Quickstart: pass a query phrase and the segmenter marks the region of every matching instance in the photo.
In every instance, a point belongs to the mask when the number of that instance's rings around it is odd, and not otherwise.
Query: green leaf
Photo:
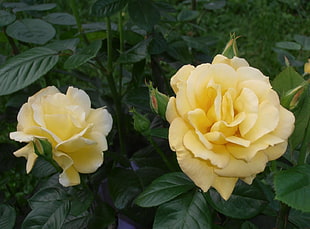
[[[150,135],[153,137],[163,138],[164,139],[168,139],[168,128],[154,128],[156,129],[151,129],[150,131]]]
[[[96,16],[103,17],[111,16],[116,13],[123,9],[126,5],[128,1],[129,0],[99,0],[95,2],[92,7],[92,14],[93,12]]]
[[[0,204],[0,228],[3,229],[13,229],[15,224],[16,213],[14,208],[8,205],[4,204]]]
[[[147,39],[140,42],[134,46],[130,49],[123,53],[121,55],[119,59],[120,63],[128,64],[129,63],[135,63],[140,61],[144,59],[148,56],[147,48],[150,41],[151,40]]]
[[[74,228],[78,229],[83,228],[88,228],[87,225],[89,217],[89,213],[90,212],[86,211],[85,212],[78,216],[70,216],[72,215],[67,216],[67,217],[64,223],[61,228],[62,229],[70,229]]]
[[[204,3],[204,8],[210,10],[215,10],[223,8],[226,4],[226,0],[213,0],[212,2],[205,4]]]
[[[18,20],[8,26],[6,31],[9,36],[20,41],[22,41],[28,43],[38,44],[40,45],[44,44],[50,40],[55,36],[56,32],[53,26],[50,24],[42,20],[38,19],[21,19],[23,20]]]
[[[249,221],[245,221],[241,226],[241,229],[258,229],[254,224]]]
[[[55,50],[57,52],[63,51],[66,50],[70,50],[75,51],[76,49],[76,47],[80,41],[81,40],[77,38],[73,38],[73,39],[62,40],[58,40],[50,43],[44,46],[44,47]]]
[[[65,201],[51,201],[44,205],[34,209],[28,214],[24,221],[22,225],[22,229],[50,229],[61,228],[64,223],[67,216],[70,210],[70,204],[68,200],[63,200]]]
[[[130,0],[128,4],[128,12],[130,17],[134,24],[147,31],[148,31],[152,30],[153,26],[159,22],[160,16],[158,9],[156,7],[151,0]]]
[[[301,45],[295,42],[292,42],[285,41],[281,42],[277,42],[276,44],[276,47],[289,50],[299,50],[301,49]]]
[[[293,208],[291,208],[289,212],[289,214],[288,218],[290,222],[294,224],[300,229],[305,229],[309,228],[310,217],[310,213],[307,213],[299,211]]]
[[[126,169],[120,168],[116,168],[111,171],[111,173],[108,177],[108,184],[110,192],[116,208],[121,209],[125,208],[125,207],[131,203],[131,202],[141,191],[139,178],[138,177],[133,170]]]
[[[178,14],[177,19],[177,20],[182,22],[189,21],[196,19],[199,15],[199,12],[197,11],[185,9],[184,9]]]
[[[165,228],[174,229],[212,229],[212,222],[210,214],[210,208],[207,204],[204,198],[202,193],[196,191],[194,192],[190,192],[186,194],[181,196],[174,200],[159,206],[156,213],[154,222],[153,227],[155,229],[160,229]]]
[[[60,202],[69,198],[65,191],[59,188],[53,187],[49,187],[51,188],[46,188],[39,191],[34,194],[29,200],[29,204],[32,209],[43,208],[52,202]]]
[[[43,4],[31,5],[20,7],[18,7],[13,10],[14,12],[29,11],[45,11],[55,8],[57,5],[53,3],[49,3],[47,4]]]
[[[81,214],[86,211],[89,208],[93,201],[94,197],[94,193],[93,193],[86,187],[76,186],[72,186],[74,187],[69,188],[68,193],[70,196],[72,200],[71,199],[71,204],[70,215],[77,216]]]
[[[10,24],[15,21],[16,17],[16,16],[6,11],[2,10],[0,10],[0,26],[5,26]]]
[[[272,83],[273,88],[278,92],[280,96],[286,95],[285,94],[286,92],[298,86],[304,82],[304,80],[300,74],[298,74],[292,67],[288,67],[281,72],[281,73],[276,76]]]
[[[84,48],[79,52],[71,56],[65,61],[64,66],[65,69],[74,69],[85,63],[91,59],[96,56],[101,47],[102,43],[101,40],[96,40]]]
[[[208,193],[205,193],[206,198],[210,204],[218,211],[223,214],[230,217],[238,219],[248,219],[253,217],[258,214],[266,207],[267,203],[266,198],[263,192],[260,187],[255,181],[252,185],[248,185],[241,181],[239,181],[236,186],[232,194],[226,202],[215,189],[210,189]]]
[[[296,34],[295,36],[294,34],[294,40],[300,44],[301,44],[301,46],[302,50],[309,51],[310,51],[310,37],[308,36],[300,35]]]
[[[66,13],[53,13],[46,15],[46,16],[42,18],[50,23],[60,25],[76,25],[76,21],[74,17],[70,14]]]
[[[23,88],[29,85],[42,76],[55,66],[57,62],[59,57],[55,51],[47,48],[41,47],[36,47],[18,55],[11,58],[0,68],[0,82],[1,80],[0,89],[0,95],[10,94]]]
[[[160,205],[163,203],[167,202],[184,193],[195,187],[193,183],[184,173],[180,172],[176,172],[174,173],[170,173],[162,176],[153,181],[150,186],[149,186],[136,198],[135,203],[142,207],[151,207]]]
[[[275,198],[278,200],[283,202],[293,208],[306,212],[310,212],[310,165],[300,165],[295,167],[294,167],[287,170],[281,171],[276,174],[274,178],[274,182],[276,195]]]
[[[56,173],[57,173],[57,171],[53,165],[41,157],[38,157],[36,161],[34,166],[31,171],[31,174],[38,178],[48,177]]]

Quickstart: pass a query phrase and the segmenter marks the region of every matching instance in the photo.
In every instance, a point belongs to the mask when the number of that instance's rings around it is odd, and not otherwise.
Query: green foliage
[[[308,14],[310,7],[309,2],[284,0],[279,1],[219,0],[198,1],[152,0],[40,1],[28,1],[0,3],[0,45],[2,50],[0,60],[0,125],[0,228],[95,228],[120,227],[124,222],[139,228],[233,228],[250,229],[276,227],[275,222],[284,218],[289,228],[307,228],[309,220],[309,183],[310,99],[309,75],[303,74],[302,66],[309,56],[310,42],[308,31],[310,24]],[[292,110],[296,118],[295,127],[286,156],[273,163],[249,185],[239,182],[230,199],[225,202],[213,188],[204,194],[195,185],[178,167],[176,154],[169,149],[168,138],[168,125],[164,118],[169,95],[173,93],[169,84],[170,78],[182,64],[209,63],[215,54],[220,53],[233,32],[238,36],[238,57],[244,57],[272,79],[273,88],[278,92],[283,106]],[[14,157],[11,153],[22,146],[9,140],[8,133],[16,130],[16,117],[19,109],[29,96],[49,85],[56,85],[62,92],[70,85],[82,88],[90,95],[93,107],[107,107],[113,116],[114,127],[108,137],[108,151],[104,153],[104,164],[93,174],[81,174],[81,185],[63,188],[58,181],[61,170],[53,160],[53,152],[43,139],[37,139],[36,145],[37,160],[30,174],[25,173],[25,159]],[[231,57],[237,54],[236,39],[227,46],[225,55]],[[151,101],[146,82],[152,82]]]
[[[283,171],[278,172],[275,176],[274,180],[276,195],[276,199],[277,199],[283,202],[296,209],[300,210],[304,212],[310,212],[310,165],[301,165],[290,169]]]

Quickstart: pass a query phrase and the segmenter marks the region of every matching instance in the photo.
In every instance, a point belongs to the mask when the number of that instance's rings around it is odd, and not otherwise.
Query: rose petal
[[[263,75],[263,73],[259,70],[255,68],[249,66],[247,67],[241,67],[237,69],[238,79],[240,82],[245,81],[252,81],[252,80],[256,81],[260,81],[271,87],[269,80],[269,78]],[[257,86],[254,84],[252,84],[252,87],[248,87],[251,89]]]
[[[193,182],[205,192],[209,189],[212,184],[214,180],[214,176],[213,169],[210,165],[208,161],[205,161],[198,158],[195,158],[189,151],[185,150],[180,150],[176,152],[177,158],[177,159],[181,169],[189,178],[193,180]]]
[[[42,89],[38,92],[32,96],[28,98],[28,103],[32,104],[33,103],[40,101],[40,99],[47,96],[57,94],[55,93],[59,93],[59,90],[54,86],[49,86],[47,87],[43,89]]]
[[[261,151],[268,157],[269,160],[275,160],[282,156],[285,152],[288,144],[286,140],[285,142],[280,143],[274,146],[269,147],[266,149]]]
[[[99,132],[107,136],[111,129],[112,129],[113,121],[112,117],[108,111],[106,109],[102,108],[97,108],[99,109],[91,109],[89,113],[89,115],[86,120],[88,124],[89,123],[90,123],[94,124],[93,129],[93,131]]]
[[[253,113],[257,113],[258,111],[258,109],[259,101],[256,95],[252,90],[247,88],[243,88],[240,94],[236,99],[234,102],[234,108],[239,112]]]
[[[247,177],[251,175],[259,173],[263,171],[264,171],[267,161],[268,163],[268,159],[267,157],[264,153],[260,152],[256,154],[256,155],[251,161],[247,162],[243,160],[239,160],[232,157],[231,156],[230,161],[225,168],[217,169],[215,168],[214,170],[217,175],[227,177]]]
[[[59,182],[65,187],[76,185],[80,183],[80,177],[77,171],[76,170],[73,166],[73,160],[66,154],[58,151],[54,151],[56,152],[53,152],[53,158],[63,170],[59,177]]]
[[[67,153],[69,157],[73,160],[73,165],[76,170],[81,173],[90,173],[94,172],[102,165],[103,161],[103,154],[101,150],[95,145],[91,145],[87,147],[80,148],[76,151]]]
[[[212,123],[208,118],[205,112],[201,109],[195,109],[195,110],[188,112],[188,119],[190,123],[194,128],[195,130],[199,130],[202,133],[206,133],[208,129],[211,125]]]
[[[238,180],[238,178],[232,177],[223,177],[215,175],[215,178],[213,183],[212,186],[217,190],[224,200],[228,200],[232,193],[236,183]]]
[[[166,112],[166,118],[169,123],[171,123],[175,118],[179,117],[179,115],[176,108],[176,101],[175,97],[170,97],[170,98],[167,105]]]
[[[215,151],[214,147],[211,151],[205,147],[197,136],[193,131],[188,131],[184,136],[184,144],[186,148],[192,152],[194,156],[205,160],[210,160],[211,164],[216,166],[220,168],[222,168],[228,164],[229,160],[229,155],[227,151],[226,151],[224,146],[221,151],[216,152],[212,152]],[[221,146],[216,146],[219,147]]]
[[[230,92],[231,91],[227,91],[224,95],[222,101],[222,109],[221,113],[222,119],[223,120],[229,123],[233,121],[234,117],[234,108],[232,96]]]
[[[91,102],[89,97],[86,93],[86,92],[80,89],[72,87],[68,87],[66,94],[68,99],[71,101],[71,104],[76,105],[84,111],[87,117],[91,107]]]
[[[219,63],[217,64],[213,64],[210,66],[208,74],[210,74],[211,75],[214,82],[216,84],[221,86],[222,91],[225,91],[229,89],[227,88],[234,88],[236,87],[238,78],[237,75],[236,71],[231,66],[226,64]]]
[[[175,151],[184,150],[183,139],[184,136],[187,131],[188,133],[189,128],[182,118],[175,118],[171,123],[170,125],[169,132],[168,136],[169,142],[171,149]]]
[[[283,139],[288,139],[288,138],[292,133],[294,129],[294,126],[295,118],[292,112],[291,112],[280,106],[279,109],[279,121],[278,125],[272,133],[274,135],[279,137]]]
[[[242,138],[240,138],[236,136],[228,136],[230,137],[226,137],[225,140],[227,141],[235,144],[238,145],[245,147],[249,147],[249,146],[251,142]]]
[[[23,131],[23,129],[33,126],[36,126],[37,124],[33,118],[33,112],[31,107],[28,103],[24,103],[26,104],[23,104],[19,112],[18,111],[17,119],[18,123],[17,128],[18,131]]]
[[[186,118],[187,114],[191,109],[192,111],[192,106],[190,104],[188,100],[186,89],[186,86],[184,85],[179,85],[179,90],[176,94],[176,105],[178,113],[184,118]]]
[[[33,135],[25,134],[25,133],[21,131],[17,131],[15,132],[11,132],[10,135],[10,139],[21,142],[30,142],[34,140],[34,136]]]
[[[27,160],[26,168],[26,172],[29,173],[31,171],[38,156],[36,155],[34,151],[34,147],[32,143],[33,142],[29,143],[20,149],[14,152],[14,155],[17,157],[25,157]]]
[[[179,90],[179,85],[180,85],[186,81],[191,73],[195,68],[194,66],[190,65],[185,65],[181,67],[171,79],[170,82],[171,86],[173,89],[176,94]]]
[[[257,121],[248,133],[244,135],[245,138],[253,142],[264,135],[269,133],[273,131],[278,126],[279,120],[279,110],[267,101],[263,101],[259,106],[259,109]]]
[[[250,185],[251,185],[256,176],[257,175],[251,175],[253,176],[244,177],[246,178],[241,178],[241,180]]]

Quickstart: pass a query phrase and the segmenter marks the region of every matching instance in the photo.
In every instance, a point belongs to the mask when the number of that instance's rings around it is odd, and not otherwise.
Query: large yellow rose
[[[268,77],[264,76],[259,70],[249,66],[246,60],[236,57],[229,59],[221,55],[217,55],[211,64],[207,63],[198,66],[184,65],[171,79],[171,85],[176,95],[170,98],[165,116],[170,123],[169,134],[169,143],[172,150],[176,151],[178,162],[181,168],[203,191],[207,191],[212,185],[226,201],[229,198],[239,177],[247,183],[251,184],[256,175],[264,170],[267,162],[279,158],[285,151],[287,147],[287,140],[294,128],[294,115],[280,105],[278,96],[271,86]]]
[[[40,91],[28,99],[27,103],[23,104],[18,114],[18,120],[17,131],[10,133],[10,138],[20,142],[28,142],[28,144],[14,153],[18,157],[22,156],[27,158],[27,162],[26,169],[29,174],[38,156],[34,153],[33,141],[35,138],[46,139],[51,143],[53,152],[52,157],[63,170],[59,177],[59,181],[64,187],[75,185],[80,183],[80,178],[79,173],[94,173],[103,162],[103,151],[107,150],[107,144],[106,137],[112,127],[112,118],[106,109],[102,108],[96,109],[92,109],[90,100],[87,94],[82,90],[73,87],[69,87],[66,94],[60,93],[56,87],[50,86]]]

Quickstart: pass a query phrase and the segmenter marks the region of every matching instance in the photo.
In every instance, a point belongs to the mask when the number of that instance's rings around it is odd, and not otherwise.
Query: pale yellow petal
[[[226,64],[218,63],[220,64],[215,64],[210,66],[209,70],[209,74],[212,75],[212,78],[215,84],[221,85],[221,87],[222,91],[226,91],[229,88],[236,88],[238,78],[235,69],[234,69],[230,66]]]
[[[248,88],[256,95],[259,100],[259,103],[261,103],[269,92],[270,92],[271,88],[271,86],[270,84],[263,81],[257,80],[248,80],[244,81],[240,81],[238,84],[237,90],[240,91],[244,88]]]
[[[18,111],[17,119],[18,123],[17,128],[18,131],[23,131],[24,129],[29,127],[38,125],[33,118],[33,112],[30,104],[26,103],[24,104],[23,104],[19,112]]]
[[[15,131],[17,132],[11,132],[9,136],[10,136],[10,139],[21,142],[30,142],[34,140],[34,136],[20,131]]]
[[[237,69],[238,76],[238,80],[241,82],[242,81],[252,81],[252,80],[256,81],[260,81],[270,86],[271,87],[269,80],[269,78],[264,75],[263,74],[261,71],[255,68],[249,66],[247,67],[241,67]],[[252,87],[248,87],[251,88],[257,86],[254,84],[253,83]]]
[[[17,157],[25,157],[27,160],[26,168],[26,172],[29,173],[31,171],[38,156],[36,155],[34,151],[34,147],[32,142],[29,143],[20,149],[14,152],[14,155]]]
[[[189,128],[182,118],[175,118],[171,123],[170,125],[169,132],[168,136],[169,142],[171,149],[175,151],[184,150],[183,139],[184,135],[188,132]]]
[[[106,136],[107,136],[110,131],[111,131],[113,123],[113,120],[111,115],[106,109],[102,108],[97,108],[99,109],[91,109],[89,114],[86,120],[88,124],[93,124],[93,128],[92,126],[93,131],[96,131],[101,133]]]
[[[269,160],[275,160],[282,156],[285,152],[287,148],[287,141],[280,143],[274,146],[271,146],[266,149],[262,150],[263,153],[267,156]]]
[[[225,140],[227,141],[235,144],[238,145],[245,147],[249,147],[249,146],[251,142],[242,138],[235,136],[228,136],[230,137],[226,137]]]
[[[86,93],[86,92],[80,89],[69,86],[67,90],[66,95],[70,100],[72,105],[78,105],[79,108],[82,108],[86,115],[87,116],[90,110],[91,106],[91,102],[89,97]]]
[[[268,147],[268,144],[258,142],[250,144],[248,147],[246,147],[230,143],[226,144],[227,150],[237,159],[244,160],[248,162],[252,160],[254,156],[258,153],[257,152]]]
[[[241,178],[241,180],[250,185],[251,185],[256,176],[257,175],[251,175],[253,176],[249,176],[247,177]]]
[[[215,173],[220,176],[231,177],[247,177],[261,172],[264,171],[267,161],[268,163],[268,159],[267,157],[264,153],[260,152],[256,154],[256,155],[251,161],[247,162],[243,160],[239,160],[232,157],[231,157],[230,161],[226,167],[224,168],[218,169],[214,169]]]
[[[200,109],[195,109],[195,110],[188,112],[188,119],[190,123],[194,128],[194,129],[198,130],[202,133],[206,133],[208,129],[211,125],[212,123],[208,118],[204,110]]]
[[[292,112],[291,112],[280,106],[279,111],[279,117],[280,117],[278,125],[272,133],[272,134],[281,138],[285,140],[291,135],[294,129],[294,126],[295,118]]]
[[[185,65],[181,67],[171,79],[170,82],[171,86],[175,93],[177,93],[179,90],[179,85],[182,85],[180,84],[185,83],[191,73],[195,68],[194,66],[190,65]]]
[[[187,116],[187,113],[193,109],[193,108],[190,104],[188,100],[187,94],[186,85],[181,85],[180,87],[179,85],[179,90],[176,94],[176,104],[177,112],[184,118],[188,117]]]
[[[205,192],[208,191],[214,180],[214,176],[213,169],[208,162],[194,157],[189,151],[185,150],[181,150],[176,152],[178,162],[183,172],[199,187]]]
[[[67,187],[76,185],[80,184],[80,178],[79,173],[75,170],[76,169],[72,166],[62,172],[59,176],[59,183],[65,187]]]
[[[219,54],[217,54],[213,59],[212,64],[219,64],[217,63],[229,64],[230,62],[230,58],[229,60],[226,56]]]
[[[32,103],[31,104],[40,100],[40,99],[50,95],[53,95],[60,92],[59,91],[55,86],[49,86],[47,87],[43,89],[42,89],[38,92],[32,96],[28,98],[28,103]]]
[[[224,144],[228,142],[225,139],[225,135],[223,133],[216,131],[211,131],[213,132],[209,132],[204,135],[208,141],[213,143],[216,144]]]
[[[167,105],[166,112],[166,118],[169,123],[171,123],[175,118],[179,117],[179,115],[176,108],[176,101],[175,97],[170,97]]]
[[[184,139],[184,144],[187,149],[191,151],[194,156],[205,160],[210,160],[211,164],[220,168],[221,168],[227,165],[229,161],[229,155],[227,151],[225,149],[221,151],[217,152],[213,152],[211,148],[211,150],[207,149],[203,143],[200,140],[196,134],[192,131],[189,131],[185,134]]]
[[[237,70],[238,68],[245,67],[249,67],[249,65],[247,61],[245,59],[234,56],[231,60],[231,66],[235,69]]]
[[[258,111],[259,101],[256,95],[251,89],[247,88],[243,88],[240,94],[236,99],[234,102],[234,108],[239,112],[253,113],[257,113]]]
[[[233,100],[232,96],[228,90],[224,95],[222,99],[222,112],[221,117],[222,115],[222,120],[223,120],[229,123],[233,121],[234,119],[234,107]]]
[[[279,121],[279,110],[267,101],[265,101],[259,105],[259,109],[258,116],[257,120],[254,126],[249,130],[247,134],[244,135],[245,138],[253,142],[264,135],[269,133],[275,130],[275,129],[278,125]]]
[[[232,193],[234,189],[235,185],[238,180],[238,178],[232,177],[227,177],[217,176],[216,174],[214,181],[212,185],[219,193],[224,200],[228,200]]]
[[[239,131],[242,137],[243,137],[252,129],[256,122],[258,118],[258,113],[247,113],[243,121],[240,123],[239,127]]]

